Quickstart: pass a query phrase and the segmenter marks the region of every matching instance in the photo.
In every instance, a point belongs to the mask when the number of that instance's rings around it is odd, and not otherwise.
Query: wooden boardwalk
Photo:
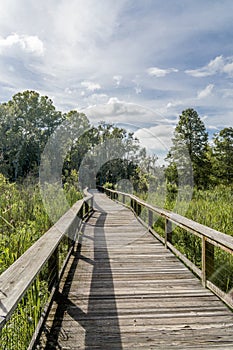
[[[168,250],[148,232],[137,220],[131,211],[113,202],[103,194],[95,193],[94,200],[95,212],[83,226],[83,232],[81,244],[77,244],[75,252],[69,262],[61,284],[59,292],[50,312],[38,349],[140,349],[233,349],[233,313],[214,295],[208,290],[203,288],[200,281]]]

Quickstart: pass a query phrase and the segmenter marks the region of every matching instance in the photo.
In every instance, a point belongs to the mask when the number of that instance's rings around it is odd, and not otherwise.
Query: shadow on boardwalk
[[[96,218],[95,223],[93,242],[94,242],[94,259],[87,258],[81,254],[82,246],[79,242],[74,253],[73,260],[68,272],[62,291],[57,293],[56,298],[57,307],[51,328],[47,332],[46,339],[46,344],[42,349],[63,349],[63,345],[68,344],[71,340],[67,331],[63,329],[63,320],[66,313],[85,330],[85,349],[105,349],[108,343],[108,348],[115,349],[122,349],[121,338],[118,320],[118,316],[115,298],[113,279],[104,229],[104,225],[107,214],[104,212],[95,212],[94,217]],[[93,265],[92,275],[89,295],[88,300],[88,308],[86,313],[72,300],[70,300],[69,295],[77,266],[80,260],[84,260],[87,263]],[[75,344],[79,350],[78,344]],[[77,333],[77,339],[79,338]]]

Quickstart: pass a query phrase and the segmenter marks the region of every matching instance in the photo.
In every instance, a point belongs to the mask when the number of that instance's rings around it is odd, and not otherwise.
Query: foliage
[[[37,179],[42,153],[48,141],[52,142],[51,152],[57,150],[65,159],[62,172],[62,182],[67,201],[70,206],[82,197],[80,187],[103,185],[107,188],[124,188],[132,189],[144,199],[149,195],[151,204],[170,209],[174,208],[181,174],[188,181],[193,175],[195,187],[192,200],[186,213],[187,217],[225,233],[232,234],[232,195],[233,128],[225,128],[214,135],[213,144],[208,144],[208,135],[204,124],[194,109],[187,109],[181,114],[174,133],[173,144],[167,156],[169,163],[167,168],[156,166],[157,157],[148,156],[145,149],[140,147],[139,140],[131,133],[122,128],[101,121],[98,126],[92,126],[85,115],[74,110],[63,114],[55,109],[52,101],[46,96],[40,96],[36,91],[24,91],[13,96],[9,102],[0,105],[0,274],[8,267],[50,227],[51,221],[42,203]],[[37,322],[41,307],[39,295],[44,299],[47,292],[44,281],[38,277],[25,299],[20,304],[14,316],[22,336],[22,346],[13,338],[14,348],[25,348],[23,342],[30,338],[29,331],[31,318]],[[201,248],[200,241],[177,227],[173,233],[174,244],[197,265],[201,265]],[[51,154],[48,154],[47,164],[48,178],[57,166],[56,156],[51,164]],[[227,279],[233,266],[218,252],[215,260],[219,267],[224,260],[225,266],[229,266]],[[56,208],[64,191],[59,188],[54,201],[55,210],[61,215],[64,208]],[[158,218],[154,227],[159,234],[164,235],[164,218]],[[187,205],[185,195],[178,208],[186,210]],[[48,182],[48,195],[54,196],[54,191]],[[192,169],[189,168],[186,155],[191,161]],[[51,137],[56,130],[58,141]],[[166,183],[163,174],[165,169],[166,175]]]
[[[213,164],[214,174],[216,179],[218,183],[232,184],[233,180],[233,172],[232,168],[233,160],[233,127],[228,127],[230,128],[225,128],[219,132],[215,134],[214,140],[213,151]]]
[[[36,91],[24,91],[13,96],[12,100],[0,106],[0,171],[11,180],[15,180],[21,177],[25,178],[29,173],[36,174],[39,166],[41,153],[49,137],[60,123],[62,122],[63,118],[61,113],[56,111],[51,100],[46,96],[40,96]]]
[[[22,184],[10,183],[1,173],[0,176],[0,249],[0,274],[8,267],[30,247],[51,225],[50,219],[44,208],[40,193],[39,186],[28,180]],[[71,205],[83,196],[77,190],[72,183],[67,184],[65,190],[69,204]]]
[[[114,186],[123,179],[131,181],[137,190],[141,186],[145,190],[146,186],[141,184],[145,181],[141,178],[142,173],[140,165],[141,156],[144,151],[140,146],[138,139],[134,138],[133,133],[129,133],[124,129],[111,124],[107,124],[102,122],[95,128],[93,127],[86,132],[84,143],[86,146],[85,155],[82,161],[81,168],[79,168],[79,178],[82,185],[82,188],[87,186],[90,187],[97,185],[101,185],[101,186],[107,182],[112,183]],[[76,154],[78,153],[79,143],[77,143]],[[76,159],[76,170],[78,163]],[[82,143],[82,138],[78,141]],[[72,162],[74,164],[73,159]]]
[[[113,184],[109,182],[105,182],[103,186],[104,188],[109,189],[114,189],[114,185]]]
[[[185,109],[179,117],[179,121],[175,129],[174,136],[172,140],[173,144],[166,159],[170,161],[170,166],[167,173],[169,179],[173,178],[178,185],[178,180],[176,170],[178,166],[181,170],[181,176],[187,176],[191,178],[192,175],[189,170],[189,157],[191,162],[195,186],[207,188],[208,182],[207,170],[209,165],[206,155],[208,142],[208,135],[204,124],[201,120],[196,111],[192,109]]]
[[[194,190],[192,199],[185,214],[186,217],[191,219],[202,224],[210,227],[221,232],[231,235],[233,235],[232,230],[232,210],[233,194],[233,190],[232,186],[219,185],[214,188],[207,190],[202,190],[195,188]],[[164,187],[160,187],[156,192],[150,195],[150,204],[165,208],[165,209],[172,210],[174,207],[176,199],[176,196],[174,192],[174,188],[170,188],[170,191],[166,191]],[[180,203],[179,209],[183,207],[187,209],[187,204],[185,199]]]

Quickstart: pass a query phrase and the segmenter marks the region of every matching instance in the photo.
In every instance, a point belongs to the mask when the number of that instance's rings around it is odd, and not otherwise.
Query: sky
[[[233,124],[233,0],[113,0],[42,0],[38,1],[24,0],[0,0],[0,102],[7,102],[15,93],[30,89],[50,97],[57,109],[65,112],[74,109],[85,113],[94,125],[103,120],[133,130],[144,147],[162,157],[171,145],[172,133],[182,111],[187,108],[194,108],[203,120],[211,138],[214,133]]]

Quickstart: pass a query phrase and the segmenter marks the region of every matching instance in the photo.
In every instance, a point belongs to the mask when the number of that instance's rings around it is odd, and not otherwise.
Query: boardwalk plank
[[[82,243],[77,245],[77,249],[68,264],[66,273],[61,283],[59,294],[54,302],[46,324],[46,330],[42,335],[38,349],[142,349],[233,349],[233,313],[214,295],[208,290],[203,288],[199,280],[168,250],[140,225],[131,212],[120,205],[111,201],[102,194],[95,193],[94,200],[96,210],[88,222],[83,225]]]

